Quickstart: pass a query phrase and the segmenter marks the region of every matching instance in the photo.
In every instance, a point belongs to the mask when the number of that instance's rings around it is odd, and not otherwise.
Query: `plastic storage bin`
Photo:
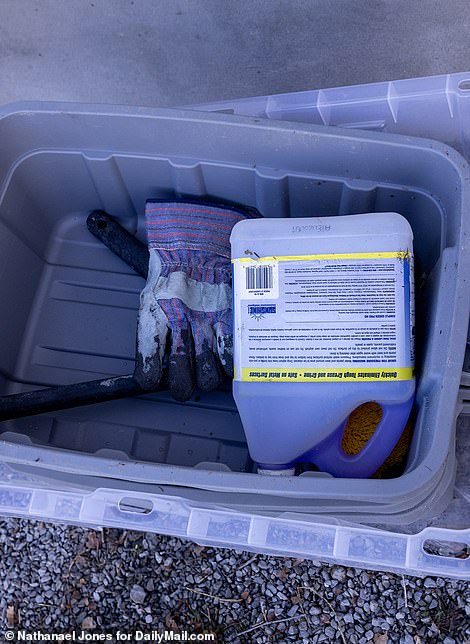
[[[456,468],[453,447],[458,390],[466,336],[470,294],[465,281],[469,269],[468,234],[469,169],[463,158],[450,148],[429,141],[307,125],[303,126],[183,111],[55,105],[5,107],[0,120],[0,235],[2,266],[0,296],[7,305],[0,348],[3,391],[11,393],[33,386],[60,384],[132,372],[138,295],[144,282],[88,234],[84,221],[90,209],[100,207],[116,215],[131,230],[142,237],[144,201],[150,197],[193,196],[223,199],[257,207],[266,216],[336,215],[355,212],[396,210],[406,216],[414,229],[417,276],[418,363],[417,424],[405,475],[393,480],[342,480],[316,474],[278,480],[253,474],[242,429],[229,390],[197,395],[186,405],[177,404],[164,393],[6,423],[1,428],[0,458],[40,474],[54,485],[114,487],[118,479],[120,492],[157,493],[180,497],[191,503],[216,504],[239,511],[320,513],[350,520],[408,523],[434,511],[450,488],[441,483]]]

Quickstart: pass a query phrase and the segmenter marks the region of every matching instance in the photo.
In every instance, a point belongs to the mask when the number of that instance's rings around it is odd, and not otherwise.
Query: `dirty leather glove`
[[[147,283],[141,294],[137,336],[137,352],[135,376],[144,390],[155,390],[162,377],[163,356],[169,343],[168,378],[170,392],[175,399],[182,401],[190,399],[196,384],[204,391],[214,390],[223,382],[223,370],[229,377],[233,377],[232,299],[231,290],[230,233],[236,222],[254,215],[231,207],[172,201],[148,201],[146,207],[146,222],[150,257]]]

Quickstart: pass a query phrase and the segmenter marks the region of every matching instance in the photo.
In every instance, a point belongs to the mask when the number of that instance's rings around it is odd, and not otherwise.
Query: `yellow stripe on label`
[[[298,255],[286,256],[267,256],[254,259],[252,258],[239,258],[231,259],[232,263],[240,262],[244,263],[251,262],[255,263],[262,262],[298,261],[313,260],[332,260],[355,259],[409,259],[410,255],[409,251],[383,251],[385,252],[362,253],[349,253],[327,254]]]
[[[400,381],[413,379],[415,370],[411,367],[391,368],[374,367],[354,369],[344,368],[332,369],[304,368],[298,369],[294,368],[269,367],[241,368],[241,380],[245,382],[353,382]]]

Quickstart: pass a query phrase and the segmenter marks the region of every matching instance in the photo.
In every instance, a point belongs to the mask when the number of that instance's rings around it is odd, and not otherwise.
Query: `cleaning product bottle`
[[[334,476],[362,478],[371,476],[385,460],[399,439],[410,413],[414,395],[414,302],[412,232],[407,220],[397,213],[371,213],[367,214],[316,218],[246,220],[236,224],[231,235],[233,274],[234,348],[234,396],[244,428],[250,453],[260,473],[293,475],[296,463],[311,463]],[[382,417],[372,436],[358,454],[347,454],[340,443],[350,412],[365,402],[376,402],[382,407]]]

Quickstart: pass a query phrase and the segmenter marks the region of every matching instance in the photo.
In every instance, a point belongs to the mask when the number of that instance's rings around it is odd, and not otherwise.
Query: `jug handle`
[[[369,478],[383,464],[394,448],[402,433],[411,411],[414,396],[407,401],[399,404],[381,404],[382,410],[382,417],[373,434],[359,453],[354,455],[347,454],[342,447],[342,439],[347,420],[332,434],[310,451],[306,460],[312,462],[321,470],[329,473],[337,477],[360,478]]]

